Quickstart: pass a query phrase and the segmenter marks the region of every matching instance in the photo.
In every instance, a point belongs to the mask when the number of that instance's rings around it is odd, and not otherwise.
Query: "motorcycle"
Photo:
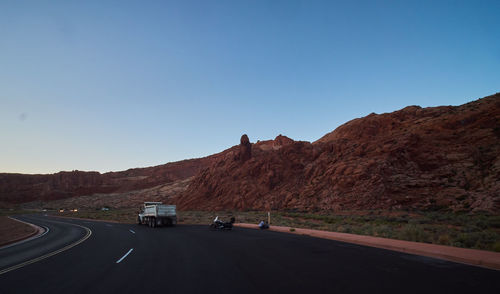
[[[232,230],[233,226],[234,221],[235,223],[235,218],[233,217],[232,216],[229,222],[224,222],[219,219],[218,216],[217,216],[212,224],[210,224],[209,229],[214,231],[217,230]]]

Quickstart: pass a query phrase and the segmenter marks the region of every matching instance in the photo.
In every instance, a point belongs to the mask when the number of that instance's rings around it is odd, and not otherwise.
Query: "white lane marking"
[[[135,232],[131,229],[128,230],[132,233],[135,234]]]
[[[131,248],[126,254],[117,261],[115,262],[118,263],[119,263],[129,255],[133,250],[133,248]]]
[[[64,223],[70,225],[71,225],[80,227],[86,230],[86,235],[81,239],[75,242],[55,251],[51,252],[39,257],[35,258],[14,266],[5,269],[0,271],[0,275],[4,274],[11,271],[39,261],[47,258],[67,250],[83,242],[89,238],[91,236],[92,232],[89,228],[75,224]],[[52,220],[48,222],[65,223],[61,222]]]

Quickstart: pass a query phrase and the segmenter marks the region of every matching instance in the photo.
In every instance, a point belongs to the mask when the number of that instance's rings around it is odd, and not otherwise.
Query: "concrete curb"
[[[306,235],[314,237],[339,241],[378,248],[436,258],[471,265],[483,267],[496,270],[500,270],[500,253],[473,249],[469,249],[440,245],[415,242],[352,234],[324,231],[308,229],[294,228],[294,231],[291,231],[291,227],[271,226],[269,230],[286,233],[290,233],[302,235]],[[246,228],[258,229],[258,225],[242,223],[237,223],[235,226]]]
[[[24,241],[38,236],[44,233],[45,229],[43,228],[30,223],[25,222],[9,216],[8,218],[13,220],[30,226],[35,229],[35,231],[26,235],[10,240],[6,242],[0,243],[0,249],[9,246],[16,244],[16,243]]]

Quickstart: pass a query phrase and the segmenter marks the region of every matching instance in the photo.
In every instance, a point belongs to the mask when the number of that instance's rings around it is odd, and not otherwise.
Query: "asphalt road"
[[[88,233],[85,229],[71,224],[77,224],[88,228],[93,232],[87,240],[69,249],[42,260],[0,275],[0,293],[219,293],[429,293],[500,293],[500,271],[491,270],[424,257],[340,242],[277,232],[237,228],[232,231],[209,231],[207,226],[192,226],[184,225],[154,229],[144,226],[74,220],[48,217],[41,215],[18,218],[51,229],[46,235],[28,242],[0,250],[0,271],[10,266],[67,246],[83,238]]]

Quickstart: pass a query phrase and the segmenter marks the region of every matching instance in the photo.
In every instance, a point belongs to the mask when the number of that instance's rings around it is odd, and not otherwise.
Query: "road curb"
[[[27,240],[38,236],[44,233],[45,229],[36,225],[22,221],[12,217],[8,216],[8,218],[13,220],[30,226],[35,229],[35,231],[26,235],[13,239],[3,243],[0,243],[0,249],[9,246],[9,247],[19,242],[23,242]]]
[[[339,241],[378,248],[430,257],[461,263],[476,266],[497,270],[500,270],[500,253],[473,249],[460,248],[456,247],[433,244],[415,242],[352,234],[307,229],[295,228],[291,231],[292,227],[271,226],[269,230],[286,233],[291,233],[301,235],[306,235],[314,237]],[[259,229],[258,225],[242,223],[237,223],[235,226],[254,229]]]

